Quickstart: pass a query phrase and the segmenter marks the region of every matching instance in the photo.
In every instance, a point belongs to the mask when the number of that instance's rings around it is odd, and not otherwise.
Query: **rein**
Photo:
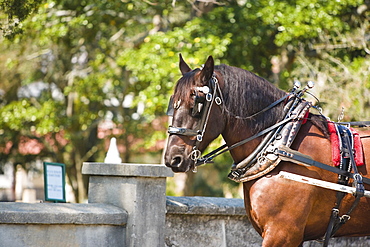
[[[313,88],[314,85],[312,81],[309,81],[306,87],[301,90],[297,90],[301,87],[300,81],[295,81],[292,89],[290,93],[288,93],[283,97],[270,104],[270,105],[259,111],[247,117],[233,116],[236,118],[242,119],[246,119],[254,117],[269,110],[283,102],[295,96],[295,99],[291,106],[287,108],[286,117],[281,121],[275,124],[248,138],[234,144],[229,147],[225,144],[218,148],[203,156],[196,160],[195,166],[199,166],[207,163],[211,163],[214,158],[224,153],[244,144],[264,135],[292,120],[296,119],[296,116],[290,116],[287,114],[291,114],[291,110],[297,105],[301,98],[307,91],[309,89]]]
[[[277,123],[248,138],[238,142],[234,144],[229,147],[225,144],[218,148],[203,156],[198,159],[197,160],[195,165],[198,166],[209,163],[212,163],[212,160],[216,157],[224,153],[242,145],[255,139],[264,135],[294,119],[295,119],[296,116],[288,116],[288,117]],[[297,87],[293,88],[292,92],[287,94],[283,97],[270,104],[270,105],[259,111],[247,117],[243,118],[244,119],[251,118],[256,116],[271,109],[276,106],[285,101],[295,95],[298,99],[301,95],[299,95],[293,94]],[[243,117],[235,116],[237,118],[241,118]]]
[[[229,147],[225,144],[220,147],[201,157],[196,160],[195,165],[196,167],[204,164],[211,163],[214,158],[224,153],[242,145],[264,135],[269,133],[274,130],[282,126],[290,121],[295,119],[297,117],[292,115],[290,116],[286,115],[286,117],[281,121],[271,126],[248,138],[238,142],[234,144]],[[295,97],[295,99],[287,113],[287,114],[291,113],[291,109],[293,109],[298,103],[307,90],[313,87],[312,81],[303,89],[299,91],[297,90],[301,87],[300,82],[295,82],[294,86],[290,93],[288,93],[283,97],[277,100],[261,110],[247,117],[233,116],[236,118],[242,119],[246,119],[254,117],[269,110],[283,102],[286,102],[289,98]]]
[[[266,134],[284,124],[294,119],[295,117],[296,116],[292,116],[288,118],[287,118],[282,121],[275,124],[248,138],[234,144],[229,147],[226,144],[205,155],[197,160],[196,166],[199,166],[207,163],[211,163],[214,158],[224,153],[242,145],[253,140]]]

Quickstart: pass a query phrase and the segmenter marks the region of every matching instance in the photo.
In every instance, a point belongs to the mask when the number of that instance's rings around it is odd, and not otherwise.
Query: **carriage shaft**
[[[347,193],[354,195],[356,192],[356,188],[348,186],[338,184],[321,180],[308,177],[291,173],[283,171],[280,171],[278,175],[281,178],[283,178],[299,182],[316,186],[324,188]],[[370,191],[364,191],[364,196],[368,198],[370,198]]]

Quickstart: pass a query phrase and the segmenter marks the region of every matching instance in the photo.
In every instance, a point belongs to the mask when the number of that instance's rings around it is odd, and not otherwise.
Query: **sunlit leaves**
[[[26,134],[30,130],[34,133],[38,135],[44,135],[51,132],[58,131],[61,123],[57,120],[55,109],[57,103],[51,100],[42,103],[44,104],[33,103],[34,100],[28,100],[24,99],[20,101],[13,102],[7,105],[0,109],[0,117],[3,119],[0,123],[0,129],[20,132]]]
[[[259,10],[259,14],[266,24],[275,25],[279,32],[276,37],[275,43],[280,46],[287,42],[296,43],[296,38],[315,38],[322,34],[320,32],[326,32],[330,34],[335,34],[335,32],[341,32],[349,30],[350,26],[346,21],[342,19],[345,15],[354,11],[354,7],[359,5],[364,1],[360,0],[336,1],[313,0],[291,1],[278,1],[266,0],[260,2],[265,5],[265,6]]]
[[[173,89],[175,83],[180,76],[178,65],[178,54],[181,53],[186,59],[191,67],[199,67],[209,55],[213,55],[216,59],[223,56],[230,42],[231,34],[227,34],[223,37],[212,35],[198,36],[195,32],[201,25],[201,20],[196,19],[186,24],[183,28],[176,28],[172,31],[164,33],[160,32],[145,38],[139,49],[133,48],[122,51],[119,55],[118,61],[120,65],[131,71],[132,76],[136,78],[135,87],[140,92],[138,100],[142,100],[146,102],[146,110],[147,116],[153,117],[157,114],[164,114],[164,108],[168,102],[168,97]]]
[[[12,38],[17,34],[22,33],[23,29],[22,21],[26,19],[30,14],[36,11],[42,0],[0,0],[0,36],[4,35],[5,37]]]

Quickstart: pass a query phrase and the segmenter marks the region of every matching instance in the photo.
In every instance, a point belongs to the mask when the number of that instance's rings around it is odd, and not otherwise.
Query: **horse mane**
[[[265,79],[256,75],[250,71],[222,64],[218,66],[215,66],[215,70],[219,71],[223,77],[225,85],[223,91],[224,96],[225,112],[236,130],[239,123],[243,122],[252,128],[253,133],[259,132],[271,126],[281,120],[284,116],[283,110],[284,106],[283,103],[272,108],[265,113],[254,116],[251,116],[269,106],[273,102],[285,96],[287,93],[279,89]],[[312,114],[310,114],[309,120],[323,133],[326,138],[329,138],[326,120],[323,116]]]
[[[323,133],[325,138],[329,139],[330,138],[330,134],[328,128],[328,124],[327,120],[323,115],[319,115],[310,113],[308,117],[308,118],[312,123],[315,126]]]
[[[277,106],[272,108],[263,114],[259,114],[251,118],[251,116],[268,106],[273,102],[285,96],[285,92],[279,89],[265,79],[256,75],[250,71],[222,64],[218,66],[215,66],[215,70],[221,73],[224,81],[223,95],[225,107],[224,109],[232,126],[236,126],[242,123],[247,124],[251,127],[253,126],[252,131],[256,133],[274,124],[283,118],[283,103]]]

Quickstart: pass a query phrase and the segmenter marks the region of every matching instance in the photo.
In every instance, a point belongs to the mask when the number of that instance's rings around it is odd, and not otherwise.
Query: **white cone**
[[[105,159],[104,158],[104,163],[121,163],[122,161],[120,157],[115,137],[112,137],[110,141],[109,149],[108,150]]]

